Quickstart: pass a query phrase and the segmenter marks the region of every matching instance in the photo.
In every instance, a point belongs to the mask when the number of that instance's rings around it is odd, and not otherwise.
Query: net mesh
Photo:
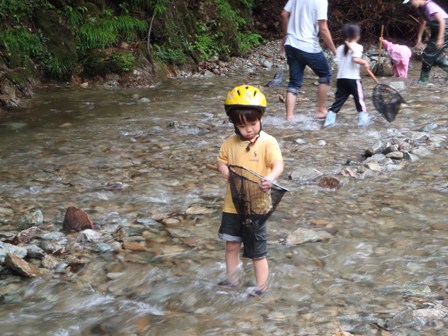
[[[241,218],[243,225],[247,228],[255,230],[263,225],[275,210],[284,195],[288,190],[277,185],[273,185],[269,191],[263,191],[260,187],[261,177],[243,167],[235,166],[229,166],[229,181],[232,199],[235,207]]]
[[[401,95],[393,88],[387,85],[383,84],[379,84],[375,86],[373,91],[372,96],[373,103],[376,109],[388,122],[392,122],[395,118],[401,107],[401,104],[405,102]]]

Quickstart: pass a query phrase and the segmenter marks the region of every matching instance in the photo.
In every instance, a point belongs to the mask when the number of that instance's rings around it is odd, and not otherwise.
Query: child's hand
[[[272,185],[269,181],[263,180],[259,185],[261,190],[265,192],[267,192],[272,186]]]
[[[418,41],[415,46],[416,49],[421,50],[425,47],[424,46],[422,42],[420,41]]]
[[[383,42],[383,37],[380,37],[379,40],[382,44]]]
[[[436,42],[436,46],[438,49],[442,48],[444,40],[443,42],[443,38],[438,38]]]

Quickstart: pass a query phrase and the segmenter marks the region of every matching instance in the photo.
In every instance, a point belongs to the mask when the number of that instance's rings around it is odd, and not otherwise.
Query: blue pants
[[[289,45],[285,45],[285,51],[289,68],[289,72],[290,80],[287,91],[297,95],[303,83],[304,71],[306,66],[310,67],[314,73],[318,76],[320,84],[326,84],[330,85],[332,76],[331,69],[323,52],[313,53],[304,52]]]

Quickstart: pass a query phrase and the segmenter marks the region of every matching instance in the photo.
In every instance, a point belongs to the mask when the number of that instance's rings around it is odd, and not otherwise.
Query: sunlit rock
[[[38,268],[37,268],[32,264],[27,262],[21,258],[13,254],[9,253],[8,253],[5,258],[5,263],[8,267],[16,272],[22,276],[27,277],[36,277],[40,275],[40,272]]]
[[[332,235],[324,231],[319,231],[303,228],[299,228],[292,233],[288,235],[287,240],[286,238],[286,243],[292,245],[297,245],[309,242],[314,242],[325,241],[331,239]]]

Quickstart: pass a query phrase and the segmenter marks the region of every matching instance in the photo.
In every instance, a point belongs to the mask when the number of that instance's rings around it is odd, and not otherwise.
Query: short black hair
[[[259,120],[261,120],[263,113],[264,112],[260,110],[255,108],[249,108],[245,107],[247,108],[235,108],[228,112],[230,122],[234,124],[242,124],[247,121],[248,122],[253,122]]]

